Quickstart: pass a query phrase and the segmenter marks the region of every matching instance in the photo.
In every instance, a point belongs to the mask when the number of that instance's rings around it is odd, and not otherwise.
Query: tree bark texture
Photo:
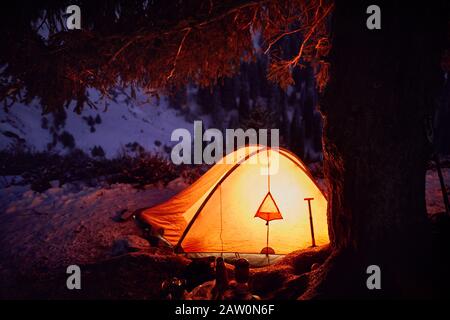
[[[323,143],[324,147],[324,171],[329,184],[329,199],[328,218],[330,237],[334,252],[330,258],[311,279],[312,287],[306,295],[329,297],[351,296],[364,297],[416,297],[430,294],[430,279],[427,275],[430,238],[425,205],[425,171],[430,149],[425,130],[425,119],[433,113],[436,95],[441,82],[440,61],[441,47],[446,31],[445,2],[432,2],[378,1],[377,5],[381,8],[381,30],[369,30],[366,26],[367,8],[372,2],[360,1],[356,2],[337,0],[331,24],[332,43],[330,81],[321,102],[321,109],[324,119]],[[366,267],[372,264],[380,266],[382,278],[382,290],[368,290],[366,286]]]

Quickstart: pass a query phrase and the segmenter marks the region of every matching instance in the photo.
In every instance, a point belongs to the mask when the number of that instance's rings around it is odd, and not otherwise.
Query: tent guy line
[[[177,252],[187,254],[212,252],[221,253],[285,254],[295,250],[306,248],[312,245],[323,245],[329,243],[326,212],[327,208],[327,200],[303,163],[288,151],[278,148],[269,150],[264,145],[247,146],[226,156],[235,159],[237,151],[245,151],[245,155],[230,165],[225,161],[212,167],[200,178],[190,186],[166,202],[142,211],[141,218],[155,228],[164,230],[164,236],[175,248]],[[279,169],[274,173],[271,167],[267,169],[267,165],[275,157],[279,158]],[[268,161],[252,163],[249,159],[259,154],[266,156]],[[267,235],[267,226],[254,216],[272,221],[270,225],[270,240]],[[310,217],[308,203],[304,198],[313,198]],[[270,173],[268,176],[260,174],[262,167]],[[314,216],[314,226],[311,226],[311,216]]]

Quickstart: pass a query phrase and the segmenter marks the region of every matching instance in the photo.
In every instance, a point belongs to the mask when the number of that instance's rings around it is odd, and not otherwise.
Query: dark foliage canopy
[[[0,51],[0,97],[6,109],[17,101],[27,102],[39,98],[44,112],[52,112],[75,103],[75,111],[79,112],[87,104],[94,107],[88,96],[88,88],[98,89],[106,98],[116,86],[146,89],[149,93],[163,90],[170,91],[189,82],[205,87],[236,73],[242,61],[254,59],[257,54],[268,54],[270,58],[268,78],[285,88],[292,83],[292,69],[308,62],[314,67],[319,88],[323,87],[327,80],[328,63],[324,59],[330,48],[325,23],[333,8],[333,3],[327,0],[263,0],[259,1],[179,0],[100,0],[96,1],[80,0],[60,1],[16,1],[0,8],[0,34],[3,47]],[[67,30],[65,8],[76,3],[81,9],[81,30]],[[292,57],[284,54],[279,44],[285,37],[298,36],[301,42],[298,53]],[[263,38],[263,46],[259,48],[253,44],[256,36]]]

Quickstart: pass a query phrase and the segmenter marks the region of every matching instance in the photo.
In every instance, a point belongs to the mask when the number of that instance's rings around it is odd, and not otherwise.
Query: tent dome
[[[170,243],[188,253],[256,253],[267,252],[268,249],[276,254],[286,254],[295,250],[306,248],[312,245],[312,231],[307,198],[314,198],[311,202],[311,217],[316,245],[322,245],[329,242],[327,222],[327,200],[312,178],[306,167],[295,155],[281,148],[268,148],[260,145],[243,147],[227,155],[190,186],[166,202],[145,210],[141,214],[141,218],[153,226],[164,229],[164,236]],[[258,214],[262,207],[278,209],[276,220],[270,220],[270,229],[269,248],[266,248],[266,221],[263,220],[267,213]],[[271,204],[265,204],[270,189]]]

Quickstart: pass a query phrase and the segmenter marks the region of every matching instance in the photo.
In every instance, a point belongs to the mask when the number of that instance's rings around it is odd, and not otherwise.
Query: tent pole
[[[270,194],[270,160],[269,153],[269,149],[267,146],[267,166],[268,188],[268,194]],[[267,224],[266,222],[267,227],[266,246],[266,254],[268,262],[268,266],[270,264],[269,257],[269,248],[268,244],[269,234],[269,221],[271,220],[267,220]]]
[[[269,257],[269,249],[268,245],[269,233],[269,221],[267,221],[266,226],[267,224],[267,229],[266,244],[266,255],[268,260],[268,264],[270,264]]]

